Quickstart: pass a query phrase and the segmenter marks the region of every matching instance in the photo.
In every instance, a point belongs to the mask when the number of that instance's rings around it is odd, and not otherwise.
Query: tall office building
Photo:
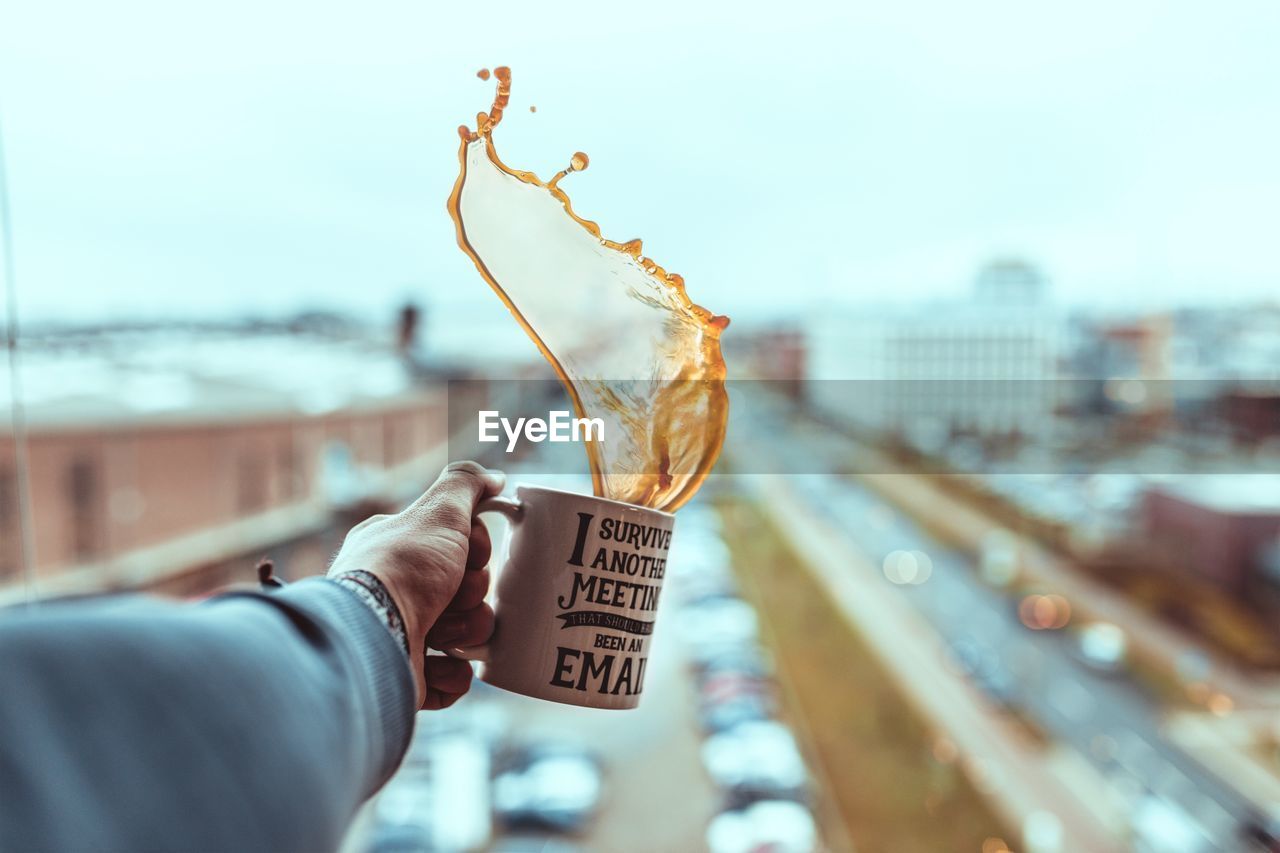
[[[831,413],[875,430],[899,433],[918,443],[936,444],[955,433],[980,435],[1041,434],[1050,427],[1057,403],[1056,382],[1063,329],[1062,317],[1047,303],[1047,280],[1037,268],[1019,259],[1000,259],[979,270],[970,299],[898,309],[827,314],[816,323],[809,341],[809,375],[811,382],[811,400]]]

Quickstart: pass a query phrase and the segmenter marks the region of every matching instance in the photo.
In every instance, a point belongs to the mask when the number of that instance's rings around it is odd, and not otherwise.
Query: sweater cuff
[[[413,729],[416,689],[405,653],[375,613],[351,591],[333,581],[316,578],[293,583],[267,596],[304,612],[321,624],[333,626],[333,636],[350,657],[356,680],[370,707],[377,708],[367,732],[369,754],[374,757],[375,782],[370,794],[382,787],[399,766],[409,745]]]

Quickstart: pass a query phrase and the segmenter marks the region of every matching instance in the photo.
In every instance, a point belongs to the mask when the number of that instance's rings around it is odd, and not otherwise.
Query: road
[[[817,504],[844,524],[847,532],[877,565],[894,550],[921,550],[932,559],[932,575],[926,583],[897,587],[953,647],[982,662],[981,680],[997,702],[1006,702],[1025,714],[1057,740],[1069,744],[1103,773],[1125,800],[1136,800],[1147,790],[1175,803],[1208,831],[1211,840],[1235,838],[1240,825],[1252,814],[1248,802],[1209,774],[1160,733],[1163,709],[1129,678],[1101,674],[1078,661],[1073,652],[1073,635],[1060,631],[1032,631],[1023,626],[1012,603],[1002,593],[983,584],[966,558],[942,548],[908,519],[891,511],[860,486],[834,478],[806,484]]]
[[[864,486],[838,475],[790,476],[789,482],[814,510],[843,531],[849,540],[878,566],[893,550],[923,551],[932,561],[932,574],[926,583],[899,586],[882,579],[921,613],[959,657],[980,662],[979,682],[995,701],[1017,709],[1057,741],[1070,746],[1107,780],[1111,795],[1132,806],[1150,792],[1175,805],[1201,827],[1216,849],[1233,850],[1243,823],[1253,816],[1253,808],[1243,796],[1209,773],[1161,733],[1164,711],[1159,702],[1123,674],[1105,675],[1076,659],[1072,634],[1061,631],[1032,631],[1021,625],[1014,602],[1004,592],[982,583],[969,557],[944,548],[908,517],[893,511]],[[777,436],[797,433],[793,424],[760,424],[761,438],[753,452],[830,453],[834,469],[850,457],[848,441],[821,431],[804,432],[803,441],[778,442]]]

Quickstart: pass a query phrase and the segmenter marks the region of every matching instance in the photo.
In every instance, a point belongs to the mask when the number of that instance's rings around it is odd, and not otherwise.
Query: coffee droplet
[[[728,320],[690,301],[683,279],[642,254],[640,239],[618,243],[603,238],[596,223],[578,216],[558,183],[565,175],[588,168],[588,155],[576,151],[568,166],[545,183],[532,173],[509,168],[499,158],[492,138],[511,96],[509,68],[494,68],[498,86],[489,112],[478,114],[476,131],[461,127],[460,172],[447,204],[460,246],[558,375],[579,416],[603,420],[605,440],[584,442],[596,495],[671,512],[690,500],[708,476],[723,446],[729,403],[724,384],[726,371],[719,340]]]
[[[570,161],[569,165],[555,175],[548,181],[546,186],[550,188],[556,188],[562,179],[571,173],[585,170],[589,164],[589,158],[584,152],[575,152]]]
[[[476,74],[477,77],[482,80],[486,80],[490,79],[490,72],[488,68],[481,68]]]

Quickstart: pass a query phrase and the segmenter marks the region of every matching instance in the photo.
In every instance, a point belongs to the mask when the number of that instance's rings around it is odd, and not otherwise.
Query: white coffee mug
[[[501,512],[512,523],[505,561],[497,577],[494,602],[496,621],[491,643],[482,648],[449,651],[453,655],[481,661],[480,679],[494,686],[528,696],[590,708],[625,709],[637,707],[644,683],[655,617],[675,518],[672,514],[607,499],[521,484],[515,498],[497,497],[482,501],[476,513]]]

